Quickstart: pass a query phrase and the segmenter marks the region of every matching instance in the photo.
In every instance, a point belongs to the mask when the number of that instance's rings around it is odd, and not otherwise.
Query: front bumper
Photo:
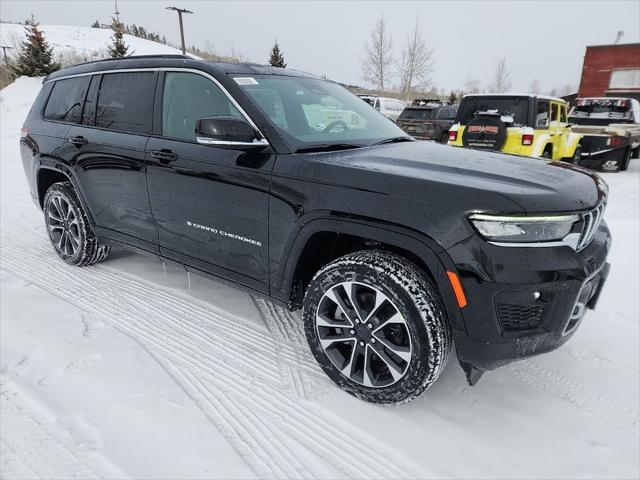
[[[603,221],[591,243],[579,253],[567,246],[553,247],[516,248],[492,246],[476,235],[447,250],[456,265],[469,303],[462,310],[463,325],[453,329],[459,361],[484,371],[496,368],[518,359],[550,351],[564,344],[578,328],[587,309],[594,309],[610,269],[606,259],[611,243],[611,235]]]

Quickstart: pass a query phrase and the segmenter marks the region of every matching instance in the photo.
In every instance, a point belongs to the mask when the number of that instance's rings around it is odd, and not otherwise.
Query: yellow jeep
[[[567,103],[559,98],[539,95],[489,94],[477,94],[464,97],[458,110],[455,123],[449,130],[449,145],[500,151],[505,153],[567,161],[575,164],[580,160],[582,135],[572,132],[567,119]]]

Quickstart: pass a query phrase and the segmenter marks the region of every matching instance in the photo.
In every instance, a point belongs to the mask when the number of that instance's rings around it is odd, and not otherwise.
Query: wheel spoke
[[[320,313],[316,315],[316,322],[317,326],[322,327],[347,328],[354,326],[351,321],[346,317],[344,321],[342,320],[336,319],[328,317],[326,314]]]
[[[346,376],[350,378],[352,377],[353,373],[354,361],[356,356],[357,348],[357,343],[354,341],[349,359],[346,365],[342,368],[341,373]]]
[[[367,345],[365,348],[364,360],[363,377],[363,383],[365,387],[370,387],[374,386],[373,381],[374,383],[374,376],[371,369],[371,359],[373,350],[371,346]]]
[[[348,305],[346,305],[342,298],[337,291],[335,290],[339,288],[343,288],[341,284],[333,287],[325,293],[325,296],[335,303],[340,309],[347,320],[353,326],[353,322],[351,318],[350,311],[351,310]]]
[[[410,347],[404,346],[399,346],[394,344],[390,342],[385,338],[378,334],[374,334],[375,339],[382,343],[384,347],[390,350],[396,355],[406,362],[409,362],[411,358],[411,351]]]
[[[396,310],[396,313],[394,314],[386,320],[382,321],[374,330],[373,332],[374,334],[383,328],[387,325],[393,323],[398,323],[405,324],[405,323],[404,319],[400,313]]]
[[[59,213],[55,207],[53,208],[49,208],[47,213],[50,219],[60,223],[62,222],[62,218],[60,218]],[[56,210],[56,214],[54,214],[53,210]]]
[[[394,359],[389,356],[384,350],[384,347],[376,343],[375,346],[371,346],[376,356],[382,360],[387,366],[389,371],[394,379],[395,382],[402,377],[404,369],[397,364]]]
[[[346,332],[336,333],[331,333],[323,335],[320,340],[322,346],[325,350],[333,344],[337,342],[351,341],[355,342],[355,338],[347,331]]]
[[[358,304],[355,291],[358,285],[357,283],[351,282],[346,282],[342,284],[351,305],[351,310],[355,312],[359,321],[361,322],[363,321],[363,317],[361,312],[360,305]]]
[[[375,304],[373,308],[369,314],[367,316],[365,322],[369,322],[387,301],[388,301],[386,297],[382,294],[376,290],[375,291]]]
[[[51,231],[58,230],[63,230],[64,232],[64,228],[60,225],[49,225],[49,227]]]

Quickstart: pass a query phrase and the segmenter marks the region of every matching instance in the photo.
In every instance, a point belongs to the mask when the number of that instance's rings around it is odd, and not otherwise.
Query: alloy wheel
[[[53,196],[47,210],[47,224],[51,238],[57,250],[67,256],[73,256],[77,253],[81,243],[80,234],[80,227],[77,213],[67,200],[61,196]]]
[[[397,307],[386,295],[376,288],[359,282],[342,282],[328,289],[319,302],[316,314],[316,331],[322,349],[333,364],[344,376],[357,383],[366,387],[381,388],[394,384],[403,378],[407,371],[411,360],[412,350],[411,336],[405,319]]]

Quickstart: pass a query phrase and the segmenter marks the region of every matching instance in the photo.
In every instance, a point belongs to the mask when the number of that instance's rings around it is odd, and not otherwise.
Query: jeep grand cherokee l
[[[134,57],[88,63],[48,75],[25,123],[21,140],[22,161],[34,200],[43,210],[46,229],[56,253],[69,265],[86,266],[105,259],[113,245],[124,244],[178,262],[191,271],[213,276],[302,312],[308,343],[320,366],[335,383],[358,398],[379,403],[402,403],[417,397],[439,377],[455,345],[458,359],[472,385],[483,372],[524,357],[552,350],[567,341],[578,327],[586,310],[594,307],[609,270],[605,260],[612,240],[603,218],[607,197],[607,185],[594,173],[566,164],[417,142],[339,84],[290,70],[252,65],[213,63],[179,57]],[[358,124],[317,123],[318,113],[328,103],[359,118]]]

